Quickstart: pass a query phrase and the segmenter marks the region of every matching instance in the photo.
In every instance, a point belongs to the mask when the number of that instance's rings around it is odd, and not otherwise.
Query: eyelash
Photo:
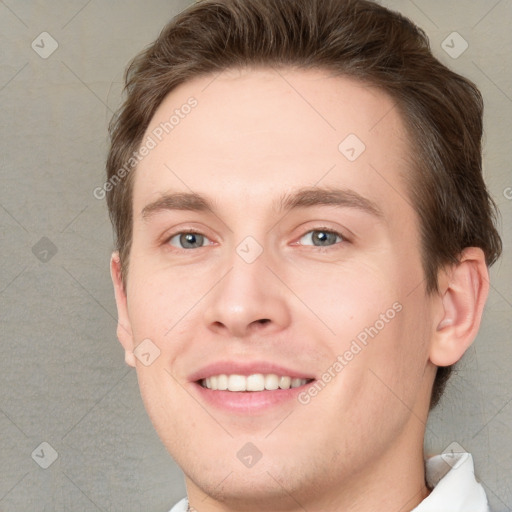
[[[164,245],[170,245],[170,241],[175,237],[179,235],[184,235],[188,234],[199,235],[203,236],[207,239],[209,240],[207,236],[202,233],[193,229],[189,229],[189,230],[180,231],[173,234],[166,238],[164,242]],[[187,249],[171,246],[173,250],[180,251],[189,251],[192,249]]]
[[[330,250],[328,249],[334,248],[342,243],[348,242],[348,239],[341,233],[335,230],[325,227],[315,227],[317,228],[310,229],[303,234],[299,239],[299,240],[308,234],[317,232],[318,233],[331,234],[342,239],[338,242],[335,242],[334,244],[326,246],[316,246],[312,245],[307,247],[314,247],[320,249],[324,249]]]
[[[340,241],[328,246],[320,246],[308,245],[305,247],[314,247],[318,249],[328,250],[337,246],[343,243],[349,242],[346,236],[339,232],[335,230],[325,227],[315,227],[317,228],[310,229],[300,236],[299,240],[305,236],[310,233],[318,232],[327,234],[331,234],[335,235],[341,239]],[[180,251],[189,251],[193,249],[189,248],[188,249],[176,247],[171,245],[170,242],[173,238],[179,235],[191,234],[204,236],[208,241],[209,239],[201,232],[191,229],[177,232],[171,235],[165,239],[164,244],[165,245],[171,246],[173,250]],[[292,245],[303,245],[298,242],[296,242]],[[206,246],[202,246],[194,249],[202,248]]]

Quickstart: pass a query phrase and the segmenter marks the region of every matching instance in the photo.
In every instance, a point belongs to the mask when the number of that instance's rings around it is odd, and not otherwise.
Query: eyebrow
[[[346,189],[318,187],[303,187],[292,193],[286,193],[272,204],[277,213],[281,213],[300,208],[309,208],[317,206],[332,206],[354,208],[377,217],[384,217],[381,209],[372,201],[352,190]],[[191,192],[189,193],[168,193],[145,206],[141,212],[142,219],[147,220],[154,215],[165,211],[180,210],[201,212],[208,211],[215,212],[215,207],[212,201],[205,196]]]
[[[286,194],[275,203],[276,208],[278,212],[283,212],[298,208],[321,206],[333,206],[354,208],[378,217],[384,217],[381,209],[372,201],[364,197],[355,191],[347,189],[314,187],[305,187],[291,194]]]

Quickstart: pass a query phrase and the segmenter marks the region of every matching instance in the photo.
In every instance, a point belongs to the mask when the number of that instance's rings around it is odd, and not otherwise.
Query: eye
[[[167,243],[175,247],[182,249],[193,249],[209,245],[210,241],[207,237],[199,233],[195,232],[181,232],[174,235],[168,239]]]
[[[339,242],[345,241],[342,235],[337,232],[325,229],[316,229],[308,232],[301,237],[299,241],[300,245],[312,245],[320,247],[328,246],[333,245]]]

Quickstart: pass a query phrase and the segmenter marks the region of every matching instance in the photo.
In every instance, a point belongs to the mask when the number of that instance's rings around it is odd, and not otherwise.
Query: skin
[[[468,247],[460,256],[461,264],[441,270],[439,293],[427,296],[420,254],[419,221],[409,200],[402,175],[412,172],[407,157],[411,147],[401,118],[387,94],[345,77],[333,77],[320,70],[254,69],[224,71],[221,75],[197,78],[174,89],[159,106],[145,135],[149,135],[192,95],[199,105],[138,164],[133,193],[134,228],[127,284],[122,282],[118,254],[114,253],[110,264],[119,315],[118,335],[128,364],[135,366],[145,407],[163,443],[184,472],[190,504],[198,511],[386,511],[411,510],[430,493],[425,485],[422,446],[435,365],[450,365],[460,358],[476,336],[489,284],[482,250]],[[229,414],[200,400],[189,379],[190,374],[208,363],[229,359],[244,361],[269,360],[319,377],[346,351],[355,337],[397,302],[403,309],[305,406],[294,399],[258,414]],[[281,196],[305,187],[350,189],[375,204],[382,214],[378,216],[353,206],[316,205],[278,213],[273,205]],[[211,199],[214,210],[198,211],[176,210],[159,211],[143,219],[143,208],[169,192],[199,193]],[[337,148],[348,134],[356,134],[367,148],[355,161],[349,161]],[[134,356],[133,349],[147,337],[160,350],[160,355],[147,367]],[[250,264],[235,249],[249,235],[264,251]],[[243,466],[236,453],[250,441],[263,456],[251,469]],[[194,248],[183,248],[175,235],[193,229],[207,237]],[[313,241],[327,229],[341,234],[324,247]]]

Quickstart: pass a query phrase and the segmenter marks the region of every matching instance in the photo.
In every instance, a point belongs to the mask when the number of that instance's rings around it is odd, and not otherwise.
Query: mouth
[[[189,378],[197,397],[204,403],[215,407],[229,414],[248,415],[260,415],[265,412],[275,410],[276,407],[300,402],[296,399],[300,393],[316,379],[311,375],[275,364],[266,362],[231,362],[222,361],[210,365],[192,374]]]

